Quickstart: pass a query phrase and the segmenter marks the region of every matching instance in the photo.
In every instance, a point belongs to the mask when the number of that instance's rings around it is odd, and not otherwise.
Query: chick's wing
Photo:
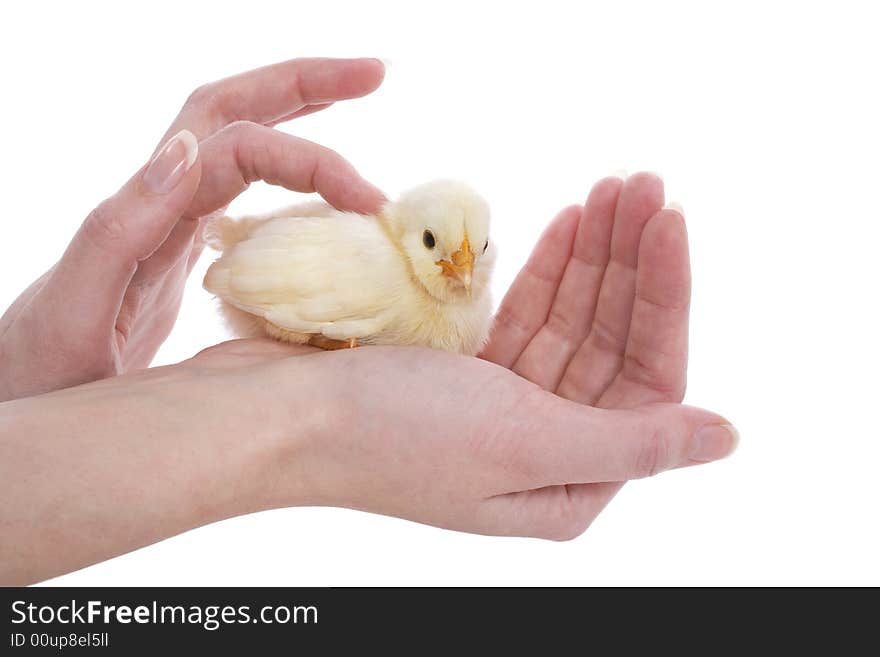
[[[408,273],[402,258],[375,221],[357,215],[338,213],[328,217],[280,218],[269,221],[256,228],[248,238],[229,249],[209,270],[205,279],[205,287],[227,302],[243,310],[263,317],[280,327],[300,332],[334,334],[333,325],[345,323],[347,333],[373,331],[406,285]],[[360,337],[352,333],[347,337]]]

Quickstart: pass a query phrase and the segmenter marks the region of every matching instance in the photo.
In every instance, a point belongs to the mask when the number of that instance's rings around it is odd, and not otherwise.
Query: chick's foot
[[[325,337],[325,336],[316,334],[311,336],[309,340],[310,345],[326,350],[332,350],[356,348],[358,346],[358,342],[357,338],[352,338],[344,340],[338,340]]]

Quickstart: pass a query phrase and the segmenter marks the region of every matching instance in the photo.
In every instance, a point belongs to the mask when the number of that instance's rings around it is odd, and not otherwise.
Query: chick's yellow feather
[[[241,220],[219,218],[210,223],[205,234],[209,245],[224,251],[205,274],[204,287],[221,299],[231,326],[240,335],[253,335],[256,329],[274,337],[304,342],[314,335],[341,341],[356,339],[359,344],[415,344],[475,355],[487,340],[491,319],[490,278],[495,249],[488,241],[488,207],[468,186],[452,181],[438,181],[413,189],[375,216],[340,212],[324,204],[311,203]]]

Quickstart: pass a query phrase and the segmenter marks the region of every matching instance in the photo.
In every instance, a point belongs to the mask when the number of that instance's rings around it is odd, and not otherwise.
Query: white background
[[[5,9],[0,34],[3,236],[0,242],[0,305],[4,306],[55,260],[85,214],[143,164],[188,93],[202,82],[301,55],[378,56],[394,61],[385,83],[376,94],[288,124],[283,128],[337,149],[389,194],[442,175],[469,180],[493,205],[495,239],[501,252],[494,290],[500,299],[544,225],[560,207],[584,199],[591,183],[617,169],[658,171],[665,177],[669,199],[682,202],[690,231],[694,278],[689,403],[713,408],[735,421],[743,434],[739,452],[727,461],[629,484],[584,537],[568,543],[471,536],[340,509],[288,509],[229,520],[52,581],[69,585],[654,584],[880,584],[877,475],[880,463],[877,259],[880,129],[878,20],[863,3],[597,3],[347,3],[316,1],[266,3],[15,3]],[[225,337],[208,294],[199,287],[208,255],[192,277],[178,325],[156,360],[173,363]],[[233,212],[266,210],[293,200],[289,192],[256,185],[232,207]]]

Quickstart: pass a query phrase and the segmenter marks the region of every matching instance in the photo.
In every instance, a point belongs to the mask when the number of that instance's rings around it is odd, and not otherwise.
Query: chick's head
[[[458,181],[440,180],[421,185],[403,194],[398,201],[387,206],[385,212],[389,226],[409,260],[415,277],[433,297],[444,302],[480,297],[489,285],[495,250],[489,238],[490,213],[487,203],[469,186]]]

